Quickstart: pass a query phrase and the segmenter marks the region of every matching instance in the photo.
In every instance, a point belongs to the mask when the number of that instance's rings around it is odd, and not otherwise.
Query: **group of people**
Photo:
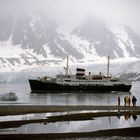
[[[137,99],[134,95],[131,99],[129,96],[125,96],[124,99],[124,106],[131,106],[131,102],[133,106],[136,106]],[[120,112],[121,107],[120,106],[121,103],[120,96],[118,96],[118,111]],[[124,116],[125,120],[128,120],[131,116],[131,114],[127,113],[129,114],[125,114]],[[134,121],[138,118],[137,117],[136,114],[132,114],[132,117]],[[120,114],[118,116],[120,119]],[[133,111],[134,111],[134,110],[133,109]]]
[[[131,100],[132,102],[133,107],[134,106],[136,106],[137,99],[134,95],[132,98],[132,101],[131,99],[129,96],[125,96],[124,99],[124,106],[130,106],[131,104]],[[118,106],[120,106],[121,100],[120,101],[120,96],[118,96]]]

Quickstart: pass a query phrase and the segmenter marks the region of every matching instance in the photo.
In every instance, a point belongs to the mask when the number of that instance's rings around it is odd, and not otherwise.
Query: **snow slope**
[[[106,63],[106,57],[109,51],[114,62],[119,61],[125,59],[124,61],[137,60],[140,58],[140,48],[139,46],[140,42],[140,38],[132,31],[130,27],[122,25],[118,25],[112,26],[107,25],[100,19],[94,17],[87,20],[80,26],[74,29],[70,34],[66,34],[58,31],[59,26],[57,26],[55,22],[40,14],[31,13],[17,17],[6,15],[4,17],[0,17],[0,72],[13,71],[20,71],[26,69],[36,68],[40,67],[65,66],[65,60],[67,54],[69,54],[70,62],[76,65],[80,63],[82,64],[99,63]]]

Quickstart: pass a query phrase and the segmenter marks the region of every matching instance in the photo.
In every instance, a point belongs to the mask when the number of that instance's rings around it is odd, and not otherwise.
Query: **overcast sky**
[[[117,23],[126,24],[130,26],[140,35],[140,16],[139,18],[140,10],[140,0],[0,0],[0,14],[8,13],[9,12],[14,14],[18,13],[19,14],[25,12],[36,11],[40,11],[44,13],[50,18],[56,20],[59,25],[64,25],[62,26],[68,27],[79,24],[85,20],[88,16],[95,15],[98,17],[103,18],[106,22],[113,23]]]

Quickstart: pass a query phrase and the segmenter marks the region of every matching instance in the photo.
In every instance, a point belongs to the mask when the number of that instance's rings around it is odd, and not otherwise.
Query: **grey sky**
[[[112,23],[121,23],[126,24],[132,27],[136,32],[140,34],[140,21],[139,17],[140,9],[140,0],[0,0],[0,11],[1,15],[6,12],[9,12],[14,14],[18,13],[19,14],[22,12],[36,11],[40,11],[46,14],[47,16],[56,20],[59,25],[64,25],[62,26],[68,27],[79,24],[80,23],[85,20],[88,16],[95,15],[98,17],[102,18],[106,21]]]

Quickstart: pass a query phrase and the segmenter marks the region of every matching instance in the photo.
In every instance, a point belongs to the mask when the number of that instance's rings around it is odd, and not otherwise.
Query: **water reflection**
[[[40,123],[36,123],[32,124],[24,125],[18,128],[16,128],[16,133],[50,133],[56,133],[73,132],[89,132],[99,130],[113,129],[116,128],[130,127],[134,126],[134,123],[132,120],[132,118],[130,118],[126,121],[122,116],[120,119],[120,120],[115,117],[111,117],[109,123],[109,118],[107,117],[103,117],[105,118],[97,118],[96,120],[82,121],[71,121],[65,122],[47,123],[48,124]],[[135,126],[139,126],[140,125],[139,121],[135,121],[138,123]]]
[[[124,115],[124,119],[127,120],[129,120],[131,117],[132,115],[133,121],[135,121],[137,120],[137,115],[136,114],[130,115],[132,114],[128,113]],[[119,120],[121,116],[120,113],[118,113],[117,117]]]
[[[124,119],[127,120],[131,118],[131,115],[129,114],[125,115],[124,114]],[[133,120],[136,121],[137,117],[136,115],[132,115]]]
[[[137,117],[137,115],[132,115],[134,121],[136,121]]]
[[[139,93],[137,88],[138,88],[140,83],[138,83],[134,84],[134,85],[131,92],[133,93],[122,92],[104,93],[59,93],[35,94],[31,94],[29,85],[27,83],[25,84],[10,84],[0,85],[1,89],[0,94],[11,91],[15,91],[17,95],[19,100],[16,102],[14,103],[21,103],[38,104],[57,105],[103,105],[101,104],[108,105],[115,105],[119,104],[116,102],[119,95],[122,100],[125,96],[130,95],[128,96],[132,97],[132,95],[136,95],[137,99],[138,99],[137,103],[139,104],[139,101],[140,97],[138,93]],[[122,102],[121,103],[122,105]]]
[[[119,92],[118,94],[117,92],[113,93],[93,93],[95,94],[89,93],[63,93],[57,94],[59,93],[49,94],[30,94],[30,91],[29,86],[26,85],[28,84],[22,85],[15,84],[11,85],[6,85],[5,88],[1,85],[0,84],[1,89],[0,93],[7,92],[8,92],[14,89],[14,91],[15,89],[19,99],[18,102],[25,102],[31,104],[36,104],[57,105],[118,105],[118,97],[119,95],[121,99],[125,99],[123,98],[128,95],[132,98],[133,95],[136,95],[137,99],[137,105],[140,105],[140,99],[139,88],[140,82],[136,82],[133,86],[131,92],[132,93]],[[140,126],[140,122],[139,115],[133,115],[124,117],[124,114],[123,116],[119,116],[119,120],[116,116],[112,117],[107,117],[93,118],[96,120],[76,121],[68,121],[64,122],[48,123],[47,124],[41,123],[27,124],[17,128],[12,129],[10,130],[15,130],[8,133],[49,133],[76,132],[89,132],[99,130],[112,129],[116,128],[133,127]],[[37,118],[39,118],[39,114],[33,116],[32,119]],[[7,133],[6,129],[5,131],[0,130],[0,133]],[[121,105],[124,105],[123,101],[122,103],[121,101]],[[4,120],[1,117],[0,118],[0,120]],[[127,119],[125,121],[125,118],[129,118]],[[25,115],[24,118],[22,119],[25,119]],[[48,115],[47,113],[46,116]],[[48,114],[51,115],[53,114]]]
[[[57,93],[49,94],[31,94],[29,98],[31,103],[47,104],[50,105],[103,105],[117,105],[117,100],[118,94],[123,98],[126,94],[127,93],[122,92],[122,93],[93,93],[63,93],[55,94]]]
[[[119,112],[114,112],[116,115],[112,116],[109,115],[108,118],[106,115],[101,117],[93,117],[90,119],[89,117],[89,120],[80,120],[80,118],[75,120],[68,116],[72,114],[62,114],[64,115],[68,115],[65,120],[61,120],[61,118],[65,118],[63,117],[59,117],[60,118],[55,117],[57,119],[55,120],[51,118],[50,120],[52,121],[48,122],[38,121],[39,118],[43,118],[43,119],[47,118],[44,116],[56,116],[63,115],[60,113],[54,113],[47,115],[49,114],[34,114],[34,116],[32,115],[30,119],[27,116],[23,115],[23,118],[19,119],[22,120],[26,120],[22,125],[22,122],[18,123],[21,125],[15,125],[15,121],[14,123],[8,123],[5,128],[9,129],[11,126],[11,129],[15,131],[10,131],[8,132],[11,133],[55,133],[74,132],[89,132],[98,130],[102,130],[118,128],[132,127],[136,126],[135,127],[140,125],[139,115],[138,114],[138,118],[136,114],[129,114],[129,112],[126,113],[128,114],[123,115],[124,112],[118,116],[117,115],[117,113]],[[0,131],[0,133],[7,133],[7,131],[1,131],[2,130],[4,130],[4,125],[0,123],[1,128]],[[38,120],[36,122],[35,118],[36,119]],[[14,128],[12,128],[12,124]],[[29,121],[32,120],[31,122]],[[35,121],[33,122],[34,119]]]

